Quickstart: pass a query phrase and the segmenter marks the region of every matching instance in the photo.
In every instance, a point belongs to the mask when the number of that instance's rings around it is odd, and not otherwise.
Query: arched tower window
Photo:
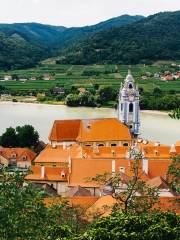
[[[133,112],[133,103],[130,103],[129,106],[129,112]]]
[[[123,104],[121,102],[121,111],[123,111]]]
[[[129,89],[132,89],[133,88],[132,84],[129,84]]]

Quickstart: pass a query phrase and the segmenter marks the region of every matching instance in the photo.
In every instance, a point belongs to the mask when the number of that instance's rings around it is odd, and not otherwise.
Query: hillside
[[[140,15],[134,16],[127,15],[123,15],[118,17],[117,17],[107,20],[91,26],[79,27],[66,28],[63,32],[64,33],[60,34],[57,44],[56,48],[60,47],[62,49],[63,47],[67,47],[68,45],[72,44],[78,40],[78,41],[84,39],[92,34],[102,30],[109,29],[115,27],[119,27],[133,23],[140,20],[144,18],[143,16],[138,16]]]
[[[101,63],[123,63],[127,64],[146,63],[156,60],[163,59],[167,60],[174,59],[180,59],[180,11],[175,12],[169,12],[159,13],[148,17],[129,25],[107,29],[94,34],[79,43],[73,45],[66,50],[65,58],[61,61],[64,63],[78,64]],[[64,52],[62,56],[64,57]]]
[[[0,24],[0,45],[1,49],[0,54],[0,69],[9,70],[7,69],[25,68],[35,66],[39,61],[47,58],[53,56],[57,55],[58,50],[63,48],[63,47],[75,42],[97,31],[110,28],[114,26],[120,26],[132,23],[139,20],[143,18],[142,16],[134,16],[124,15],[119,17],[108,20],[92,26],[81,27],[77,28],[68,28],[61,26],[54,26],[46,25],[35,23],[26,23],[4,24]]]

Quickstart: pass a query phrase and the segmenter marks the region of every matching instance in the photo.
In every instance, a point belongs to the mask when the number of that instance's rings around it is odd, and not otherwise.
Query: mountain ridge
[[[149,16],[133,23],[129,25],[125,25],[120,27],[114,27],[110,29],[106,29],[93,34],[80,43],[73,45],[61,54],[66,57],[61,61],[64,63],[78,64],[107,63],[123,63],[128,64],[147,63],[156,60],[165,59],[170,60],[180,59],[180,10],[175,12],[163,12]]]

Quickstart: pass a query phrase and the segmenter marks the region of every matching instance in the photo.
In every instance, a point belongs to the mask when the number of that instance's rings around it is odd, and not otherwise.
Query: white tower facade
[[[139,97],[139,91],[137,85],[135,85],[135,82],[130,70],[129,70],[125,80],[121,87],[119,94],[118,116],[118,118],[120,121],[128,126],[129,126],[131,132],[134,136],[138,136],[139,135],[140,121],[140,116]]]

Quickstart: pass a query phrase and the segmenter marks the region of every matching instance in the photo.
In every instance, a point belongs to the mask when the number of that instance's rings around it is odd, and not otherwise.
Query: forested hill
[[[101,63],[124,63],[128,64],[145,63],[156,60],[167,59],[180,59],[180,11],[175,12],[169,12],[159,13],[148,17],[129,25],[119,27],[115,27],[95,33],[82,42],[75,44],[70,48],[67,49],[65,57],[61,62],[67,63],[78,64]]]
[[[68,28],[61,26],[54,26],[46,25],[35,23],[26,23],[4,24],[0,24],[0,69],[8,69],[25,68],[35,66],[39,61],[47,58],[56,55],[59,49],[61,49],[65,46],[83,38],[88,36],[93,33],[103,29],[107,29],[114,26],[120,26],[132,23],[139,20],[143,18],[142,16],[134,16],[124,15],[119,17],[108,20],[92,26],[81,27],[77,28]]]
[[[59,37],[60,33],[64,31],[65,27],[58,27],[33,23],[22,23],[18,24],[0,24],[0,69],[4,70],[9,69],[26,68],[34,66],[41,60],[53,55],[53,52],[51,47]]]

